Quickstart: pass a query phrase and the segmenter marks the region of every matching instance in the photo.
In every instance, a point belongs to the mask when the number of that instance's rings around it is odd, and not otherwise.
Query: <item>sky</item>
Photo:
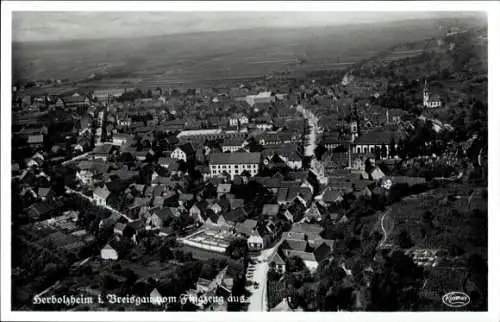
[[[358,23],[371,23],[435,17],[443,14],[438,12],[338,12],[333,11],[327,12],[200,12],[193,11],[187,12],[81,12],[13,12],[12,29],[12,41],[38,41],[103,38],[124,38],[166,34],[245,29],[262,27],[273,28],[293,28],[338,25]]]

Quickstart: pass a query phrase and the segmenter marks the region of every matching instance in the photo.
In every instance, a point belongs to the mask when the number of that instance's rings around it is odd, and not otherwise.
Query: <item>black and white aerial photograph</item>
[[[286,2],[279,3],[284,10],[237,10],[236,3],[221,3],[214,9],[169,10],[168,3],[137,5],[136,10],[102,10],[96,1],[88,9],[56,10],[11,10],[11,29],[8,41],[11,71],[2,69],[11,86],[2,89],[2,259],[2,289],[13,314],[53,314],[70,311],[85,320],[83,311],[148,312],[199,312],[234,312],[329,313],[356,312],[487,312],[497,289],[489,289],[488,148],[489,21],[487,10],[406,10],[400,2],[398,11],[370,11],[370,3],[361,3],[356,10],[320,10],[286,10]]]

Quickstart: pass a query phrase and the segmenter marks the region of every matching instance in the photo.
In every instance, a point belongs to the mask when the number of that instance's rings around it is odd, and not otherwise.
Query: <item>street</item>
[[[314,152],[316,148],[317,144],[318,130],[318,123],[317,125],[318,120],[316,116],[310,111],[306,109],[301,105],[297,106],[297,110],[302,113],[303,117],[307,119],[310,129],[310,133],[306,136],[308,141],[305,147],[305,156],[314,156]]]
[[[248,311],[261,312],[267,311],[267,273],[269,269],[269,262],[276,252],[281,244],[284,240],[284,235],[273,247],[263,250],[260,255],[255,259],[257,260],[256,264],[249,264],[247,271],[247,280],[250,281],[259,283],[258,289],[255,289],[253,285],[246,288],[252,293],[249,299],[250,304],[249,305]]]

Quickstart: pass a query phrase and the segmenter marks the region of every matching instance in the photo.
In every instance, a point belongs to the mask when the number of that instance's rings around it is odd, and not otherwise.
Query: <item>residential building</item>
[[[169,156],[173,159],[182,160],[185,162],[192,159],[194,156],[196,152],[193,147],[191,143],[186,143],[182,145],[175,148],[174,151]]]
[[[270,263],[274,264],[275,270],[280,273],[282,274],[286,272],[286,264],[284,260],[281,257],[277,251],[274,256],[272,258],[270,262]]]
[[[258,129],[263,131],[272,130],[274,126],[272,123],[259,123],[255,124],[256,125],[254,126]]]
[[[264,247],[264,241],[263,239],[258,232],[254,231],[256,232],[251,233],[253,234],[248,238],[247,242],[249,251],[259,251],[263,249]]]
[[[29,135],[28,138],[27,143],[32,147],[39,147],[43,145],[44,137],[44,135],[43,134],[40,134],[36,135]]]
[[[114,133],[112,136],[112,144],[115,145],[120,146],[124,146],[132,142],[134,138],[131,135],[122,133]]]
[[[243,113],[239,113],[232,116],[229,120],[229,125],[232,126],[240,126],[245,125],[249,123],[248,117],[244,114]]]
[[[228,138],[226,139],[224,139],[224,141],[222,144],[222,152],[235,152],[243,148],[245,140],[241,138],[230,139]]]
[[[101,206],[105,206],[106,204],[107,199],[111,193],[107,187],[105,184],[103,187],[99,187],[93,191],[93,199],[97,205]]]
[[[112,248],[109,244],[106,244],[102,250],[101,248],[101,258],[105,260],[117,260],[118,258],[118,254],[116,250]]]
[[[119,97],[124,94],[126,90],[123,88],[115,88],[113,89],[109,89],[95,90],[92,94],[93,97],[100,101],[105,101],[109,99],[115,99]]]

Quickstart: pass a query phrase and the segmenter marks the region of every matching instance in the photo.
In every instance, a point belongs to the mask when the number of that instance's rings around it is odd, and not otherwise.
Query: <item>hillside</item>
[[[93,75],[95,84],[118,85],[123,83],[138,84],[164,85],[210,79],[233,78],[249,78],[264,75],[269,72],[290,70],[299,71],[307,71],[345,67],[403,42],[414,41],[437,36],[442,33],[436,20],[412,20],[377,25],[363,24],[353,26],[289,29],[270,29],[240,30],[159,36],[131,39],[81,40],[57,42],[13,43],[13,81],[23,79],[68,79],[72,80],[85,79]]]

